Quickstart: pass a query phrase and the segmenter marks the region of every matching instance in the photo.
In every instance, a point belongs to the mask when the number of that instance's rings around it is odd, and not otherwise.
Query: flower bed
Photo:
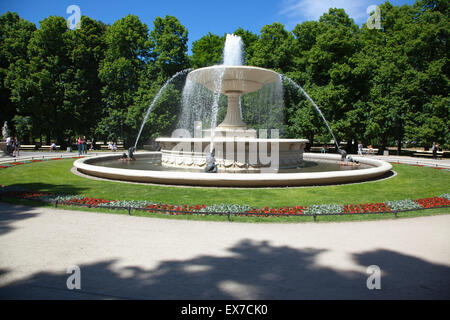
[[[346,213],[369,213],[384,212],[388,212],[392,211],[390,207],[385,203],[368,203],[364,204],[356,204],[345,205],[344,208],[343,212]]]
[[[431,197],[433,198],[418,199],[414,201],[423,208],[430,208],[442,206],[450,206],[450,200],[447,199],[443,197]]]
[[[255,208],[247,205],[225,204],[219,204],[207,206],[203,204],[191,205],[182,205],[158,203],[146,200],[111,200],[101,199],[77,195],[59,195],[42,192],[34,192],[26,191],[16,187],[4,187],[0,185],[0,194],[7,197],[42,201],[51,203],[55,202],[66,205],[74,205],[103,208],[120,209],[134,209],[147,211],[151,213],[163,212],[167,214],[179,215],[204,214],[234,214],[250,216],[308,216],[342,214],[365,214],[384,213],[422,209],[435,208],[450,207],[450,194],[446,193],[438,197],[433,197],[413,200],[409,199],[383,202],[359,204],[347,204],[345,205],[335,204],[303,206],[298,206],[275,208],[263,207],[265,208]]]

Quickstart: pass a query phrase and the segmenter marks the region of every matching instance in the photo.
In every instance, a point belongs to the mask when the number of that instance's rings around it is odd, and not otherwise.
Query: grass
[[[244,204],[256,207],[276,207],[334,203],[339,204],[360,204],[368,202],[383,202],[389,200],[414,199],[435,196],[449,192],[450,180],[450,172],[445,170],[437,170],[432,168],[393,164],[397,176],[386,180],[336,186],[328,186],[297,188],[270,188],[258,189],[200,188],[153,186],[94,180],[80,177],[70,172],[74,159],[53,161],[46,161],[17,166],[0,170],[0,184],[7,186],[12,185],[28,190],[55,193],[77,194],[97,198],[112,200],[149,200],[171,204],[185,204],[189,205],[202,204],[209,205],[219,203]]]

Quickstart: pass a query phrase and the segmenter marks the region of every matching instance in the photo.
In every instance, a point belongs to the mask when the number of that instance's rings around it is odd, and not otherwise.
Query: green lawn
[[[111,200],[149,200],[171,204],[208,204],[222,203],[245,204],[256,207],[268,206],[273,207],[335,203],[340,204],[360,204],[368,202],[381,202],[389,200],[414,199],[441,195],[450,191],[450,172],[431,168],[402,165],[392,165],[398,176],[386,180],[336,186],[330,186],[295,188],[234,189],[224,188],[198,188],[155,186],[142,185],[86,179],[75,175],[70,172],[74,159],[50,161],[27,164],[0,170],[0,184],[5,186],[14,185],[29,190],[55,193],[78,194]]]

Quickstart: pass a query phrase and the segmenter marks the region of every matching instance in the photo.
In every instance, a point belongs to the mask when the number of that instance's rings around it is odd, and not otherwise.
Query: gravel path
[[[0,298],[51,299],[110,299],[121,298],[144,299],[400,299],[450,299],[450,215],[368,222],[283,224],[249,224],[158,219],[119,215],[25,207],[0,203]],[[381,268],[381,290],[368,290],[366,284],[368,276],[367,267],[376,264]],[[78,265],[81,272],[81,290],[68,290],[66,284],[68,267]]]

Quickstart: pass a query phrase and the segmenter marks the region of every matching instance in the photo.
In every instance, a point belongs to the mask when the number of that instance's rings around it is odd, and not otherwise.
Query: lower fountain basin
[[[384,176],[392,169],[391,165],[384,161],[360,157],[353,157],[360,162],[360,167],[347,167],[342,170],[336,171],[310,172],[292,171],[276,173],[230,173],[226,172],[212,173],[205,173],[200,170],[192,171],[173,170],[173,168],[161,168],[161,170],[144,170],[130,169],[134,164],[123,162],[123,168],[115,168],[103,166],[102,162],[114,160],[118,162],[121,154],[77,159],[73,166],[80,172],[91,176],[115,180],[172,185],[183,185],[213,187],[278,187],[297,186],[339,184],[370,180]],[[332,154],[320,154],[304,153],[302,158],[306,161],[317,162],[333,162],[340,165],[340,155]],[[135,153],[137,161],[150,157],[161,156],[159,152]]]
[[[304,139],[263,139],[244,137],[224,137],[219,136],[214,139],[215,162],[219,169],[232,169],[235,171],[258,171],[271,165],[270,160],[278,161],[278,167],[282,169],[295,167],[301,164],[303,160],[303,151],[308,140]],[[206,160],[209,154],[211,138],[159,138],[155,140],[160,144],[162,154],[161,161],[164,166],[173,167],[197,168],[202,169],[207,165]],[[265,159],[271,158],[272,148],[276,148],[276,159]]]

